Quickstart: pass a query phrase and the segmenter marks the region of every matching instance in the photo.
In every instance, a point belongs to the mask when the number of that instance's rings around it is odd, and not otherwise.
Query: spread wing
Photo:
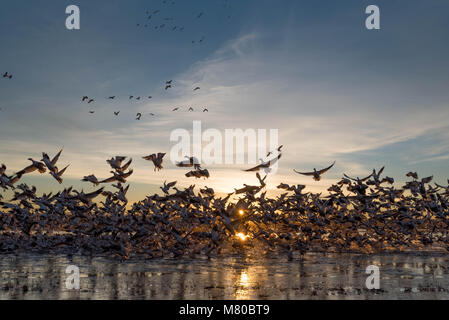
[[[280,154],[275,158],[273,159],[268,162],[269,166],[272,166],[273,165],[281,158],[282,154]]]
[[[51,164],[54,166],[57,162],[63,150],[62,148],[55,156],[51,161]]]
[[[303,175],[308,176],[313,176],[314,174],[314,172],[300,172],[294,169],[293,168],[294,172],[297,172],[295,173]]]
[[[334,163],[328,167],[323,169],[319,171],[318,172],[319,175],[321,175],[325,173],[329,170],[334,166],[336,162],[334,160]]]
[[[58,176],[60,176],[61,177],[70,165],[67,165],[65,168],[58,172]]]
[[[350,177],[344,173],[345,174],[343,174],[345,178],[346,176],[346,178],[351,180],[356,181],[356,179]]]
[[[262,165],[262,164],[255,167],[245,170],[242,171],[248,172],[259,171],[262,166]]]

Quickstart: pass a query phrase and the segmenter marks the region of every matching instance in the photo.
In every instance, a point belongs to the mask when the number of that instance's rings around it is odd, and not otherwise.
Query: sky
[[[279,143],[285,146],[277,173],[269,176],[267,188],[271,191],[281,182],[307,185],[308,191],[323,192],[345,173],[354,176],[366,176],[375,168],[386,166],[385,173],[401,183],[408,171],[417,171],[422,176],[434,175],[437,182],[444,183],[449,176],[449,3],[445,0],[419,1],[389,1],[209,0],[126,1],[122,0],[72,1],[50,0],[40,1],[4,0],[0,13],[0,73],[12,72],[14,79],[0,79],[0,163],[7,165],[9,174],[27,166],[29,157],[39,161],[43,151],[53,155],[64,148],[59,167],[70,164],[61,187],[48,173],[27,175],[22,181],[36,185],[41,192],[56,191],[71,185],[88,191],[95,190],[91,185],[80,181],[84,175],[95,174],[99,179],[111,176],[106,159],[119,155],[133,158],[129,198],[137,200],[157,191],[163,182],[177,180],[179,185],[209,186],[224,194],[246,184],[258,184],[255,175],[241,171],[251,165],[210,165],[211,178],[206,181],[184,178],[186,170],[177,168],[166,158],[164,170],[157,172],[141,157],[158,152],[171,152],[170,133],[176,129],[192,130],[192,121],[201,121],[204,129],[279,129]],[[67,30],[65,8],[70,5],[80,6],[81,30]],[[373,3],[380,8],[380,30],[367,30],[365,8]],[[335,160],[337,164],[319,182],[296,174],[291,170],[307,171],[327,166]],[[90,106],[80,101],[86,95],[96,99]],[[154,98],[137,101],[128,99],[129,95]],[[173,89],[164,90],[165,81],[173,79]],[[184,31],[170,31],[174,25],[184,27]],[[146,12],[161,11],[147,20]],[[144,114],[139,122],[134,119],[137,112]],[[172,112],[173,107],[182,107],[181,112]],[[195,112],[186,112],[188,106],[195,107]],[[164,23],[162,31],[153,27]],[[210,113],[199,112],[206,106]],[[116,95],[113,102],[105,98]]]

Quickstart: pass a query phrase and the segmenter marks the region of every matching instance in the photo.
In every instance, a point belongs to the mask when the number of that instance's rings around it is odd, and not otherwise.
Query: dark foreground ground
[[[77,256],[71,257],[56,255],[2,255],[0,261],[0,299],[311,299],[449,299],[449,256],[440,254],[395,254],[373,255],[308,253],[301,258],[295,257],[292,262],[285,258],[262,258],[242,255],[216,259],[174,260],[133,260],[124,262],[101,257],[92,258]],[[377,265],[380,269],[380,290],[371,291],[366,288],[365,281],[368,275],[365,271],[368,265]],[[80,269],[80,290],[66,290],[66,269],[68,265],[77,265]]]

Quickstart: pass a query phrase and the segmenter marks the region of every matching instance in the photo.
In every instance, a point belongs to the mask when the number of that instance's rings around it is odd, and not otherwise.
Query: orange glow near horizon
[[[249,237],[248,236],[243,234],[244,233],[237,233],[236,236],[237,237],[241,240],[243,241],[247,241],[245,240]]]

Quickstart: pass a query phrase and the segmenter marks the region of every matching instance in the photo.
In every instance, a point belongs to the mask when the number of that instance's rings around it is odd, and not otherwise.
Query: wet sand
[[[402,299],[449,299],[449,256],[441,254],[394,254],[372,255],[308,253],[300,259],[296,256],[293,261],[288,261],[286,257],[272,258],[247,257],[243,254],[225,258],[184,260],[121,261],[100,257],[45,255],[2,255],[0,261],[0,299],[212,299]],[[364,282],[368,276],[365,272],[368,265],[377,265],[380,269],[380,290],[367,290]],[[80,267],[80,290],[66,290],[66,268],[69,264]]]

